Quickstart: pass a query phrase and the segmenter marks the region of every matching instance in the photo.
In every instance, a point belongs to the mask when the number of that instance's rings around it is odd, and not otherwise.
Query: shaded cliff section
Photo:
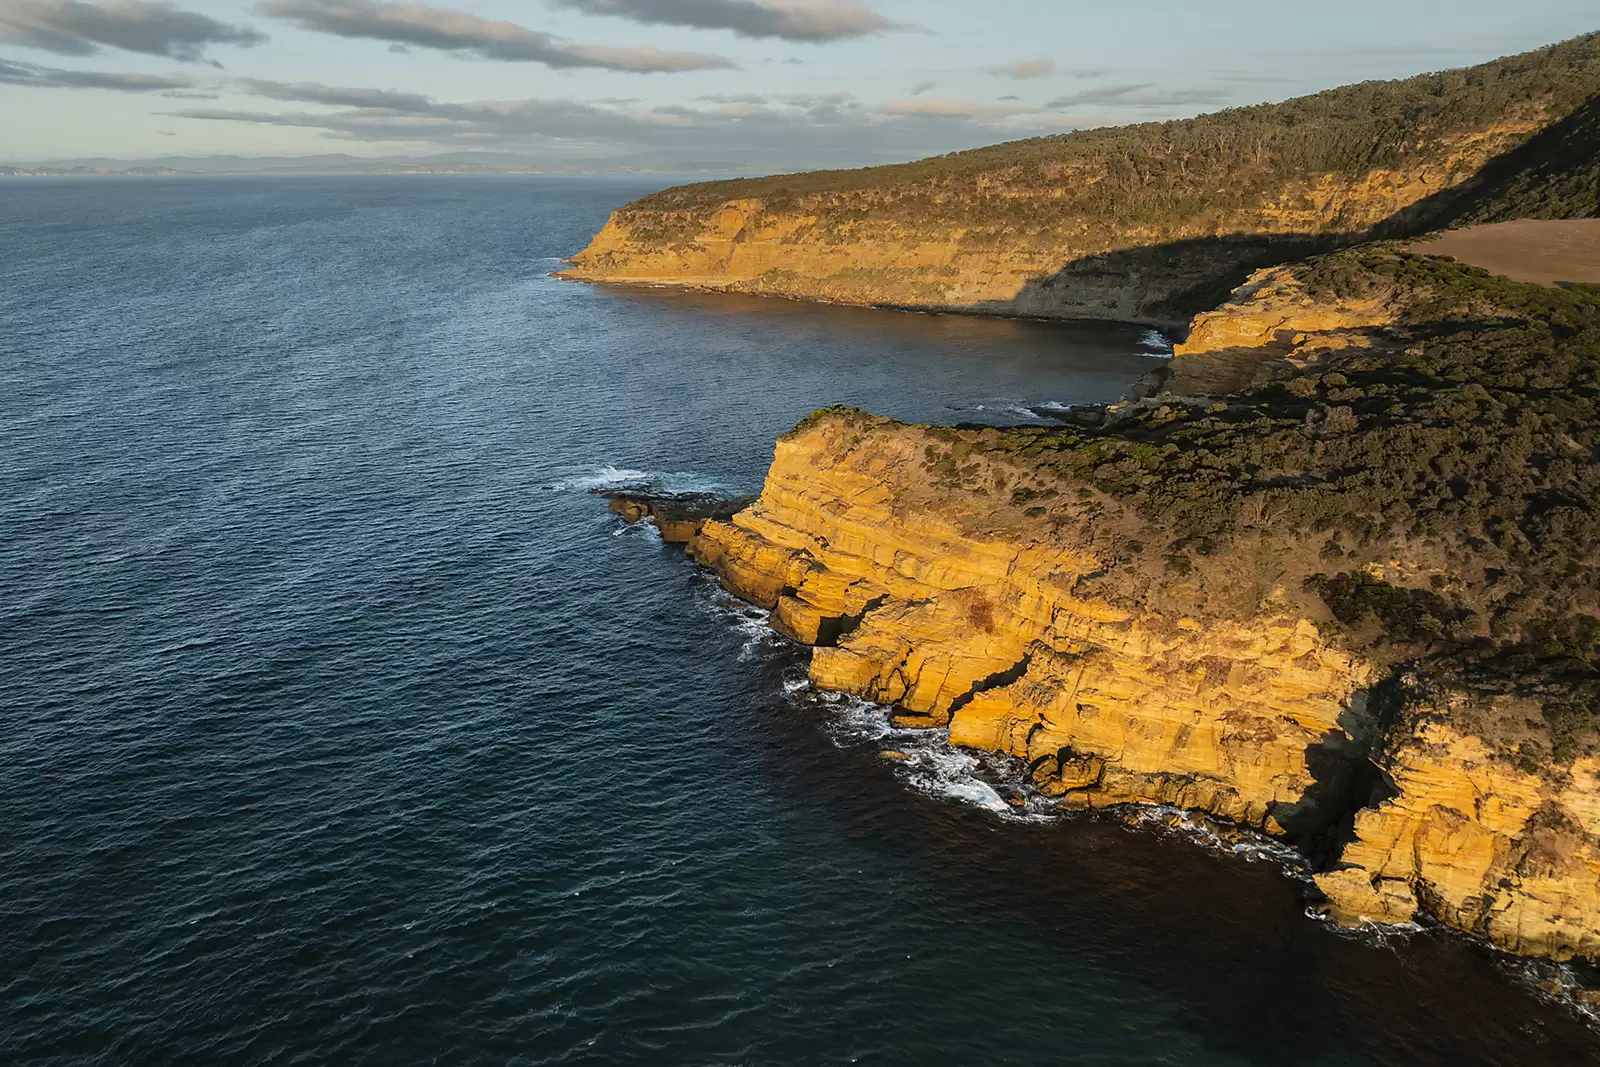
[[[1116,319],[1180,328],[1190,316],[1221,301],[1254,271],[1375,236],[1406,236],[1457,223],[1527,217],[1577,217],[1596,214],[1596,97],[1600,92],[1600,34],[1468,69],[1391,82],[1363,83],[1279,104],[1235,109],[1200,118],[1028,140],[896,166],[705,183],[668,189],[621,208],[562,276],[578,279],[695,287],[843,303],[1060,318]]]
[[[1153,802],[1209,812],[1294,843],[1314,862],[1330,913],[1342,922],[1406,922],[1425,914],[1519,954],[1600,957],[1600,592],[1592,566],[1600,541],[1600,289],[1524,285],[1387,244],[1340,251],[1275,273],[1195,332],[1197,348],[1174,365],[1233,359],[1251,336],[1269,338],[1263,373],[1226,393],[1166,393],[1113,410],[1100,427],[955,428],[907,425],[844,408],[818,412],[778,442],[763,493],[749,508],[688,530],[688,550],[738,596],[771,610],[775,627],[812,648],[812,682],[893,706],[899,725],[945,730],[953,743],[1022,759],[1037,789],[1069,810]],[[1332,309],[1338,321],[1295,321],[1294,312]]]

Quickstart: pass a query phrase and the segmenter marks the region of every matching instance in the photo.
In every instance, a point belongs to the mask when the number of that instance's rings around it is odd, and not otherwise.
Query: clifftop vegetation
[[[1600,286],[1549,288],[1519,283],[1461,264],[1380,244],[1341,250],[1294,267],[1309,292],[1330,296],[1389,295],[1401,306],[1400,320],[1373,345],[1309,353],[1316,369],[1218,398],[1159,397],[1097,429],[1022,427],[1001,430],[928,427],[927,471],[935,483],[955,491],[1005,494],[1001,500],[1066,537],[1090,536],[1111,564],[1096,582],[1096,594],[1185,613],[1254,612],[1274,585],[1351,647],[1385,664],[1405,664],[1484,692],[1528,697],[1544,709],[1545,723],[1477,724],[1478,733],[1504,742],[1511,759],[1565,760],[1600,747],[1600,446]]]
[[[1573,116],[1600,91],[1600,33],[1468,69],[1349,86],[1282,103],[1232,109],[1194,119],[1088,131],[1014,142],[900,165],[705,183],[664,190],[623,209],[622,217],[650,225],[662,241],[689,235],[692,215],[732,199],[760,199],[768,213],[819,213],[821,225],[844,225],[867,217],[897,219],[924,225],[992,229],[1144,229],[1150,234],[1278,230],[1284,216],[1309,205],[1275,202],[1285,192],[1332,174],[1358,184],[1374,172],[1435,169],[1459,181],[1476,168],[1465,143],[1488,130],[1505,135],[1510,148],[1537,130]],[[1537,160],[1543,168],[1574,174],[1574,189],[1551,201],[1549,173],[1532,182],[1507,173],[1485,202],[1451,202],[1450,210],[1479,219],[1535,214],[1593,214],[1596,165],[1593,141],[1555,144]],[[1341,232],[1378,221],[1337,209],[1309,226],[1313,232]],[[684,213],[679,233],[666,216]],[[1439,222],[1425,209],[1419,221]]]

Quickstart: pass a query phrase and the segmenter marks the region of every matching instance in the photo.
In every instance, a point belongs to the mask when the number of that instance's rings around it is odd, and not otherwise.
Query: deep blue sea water
[[[1110,399],[1151,366],[1148,340],[1135,328],[986,321],[574,285],[545,277],[621,204],[658,184],[643,179],[403,178],[6,181],[0,193],[0,1064],[583,1064],[1568,1065],[1600,1061],[1600,1036],[1490,953],[1454,935],[1347,936],[1304,917],[1302,887],[1271,863],[1094,816],[1035,821],[1004,815],[966,757],[924,744],[913,767],[883,761],[879,712],[805,690],[803,660],[644,528],[625,529],[587,490],[635,471],[678,486],[757,487],[775,436],[812,408],[840,400],[919,420],[1009,419],[1024,403]]]

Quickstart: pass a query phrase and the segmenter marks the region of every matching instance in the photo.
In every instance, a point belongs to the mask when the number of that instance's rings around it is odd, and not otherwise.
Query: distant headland
[[[1061,425],[994,428],[910,425],[843,407],[816,412],[780,440],[760,499],[727,518],[644,502],[619,506],[631,520],[647,516],[811,653],[812,683],[893,706],[898,725],[947,731],[951,742],[1024,760],[1032,787],[1067,811],[1146,802],[1202,812],[1294,844],[1315,871],[1315,906],[1343,924],[1441,922],[1520,955],[1600,960],[1600,283],[1600,34],[1468,69],[1363,85],[1199,118],[1025,141],[900,166],[685,185],[620,208],[565,276],[923,309],[1161,323],[1185,335],[1172,360],[1116,405],[1062,413]]]

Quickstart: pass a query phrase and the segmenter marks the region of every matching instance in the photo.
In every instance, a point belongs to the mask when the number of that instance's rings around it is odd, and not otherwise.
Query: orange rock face
[[[620,208],[560,275],[572,279],[708,289],[848,304],[960,310],[1035,317],[1118,320],[1179,328],[1188,320],[1196,284],[1229,283],[1256,265],[1299,257],[1308,241],[1336,241],[1359,235],[1467,179],[1489,160],[1547,122],[1546,116],[1536,109],[1473,129],[1442,132],[1419,149],[1412,169],[1290,174],[1245,203],[1197,209],[1156,223],[1081,213],[1067,206],[1073,193],[1109,180],[1115,161],[1092,156],[1044,165],[1042,174],[1006,164],[949,179],[845,179],[801,196],[680,197],[661,207],[649,200]],[[896,204],[908,195],[930,202],[932,210],[908,217]]]
[[[1406,922],[1421,910],[1515,952],[1556,957],[1600,954],[1600,766],[1579,765],[1564,776],[1521,772],[1491,755],[1483,744],[1412,714],[1380,745],[1380,725],[1367,704],[1378,674],[1371,664],[1329,643],[1309,620],[1293,616],[1269,591],[1254,618],[1177,617],[1159,604],[1114,604],[1084,592],[1086,578],[1106,566],[1091,537],[1029,516],[1011,503],[1004,469],[969,468],[956,488],[930,470],[929,449],[952,434],[852,413],[821,417],[780,441],[760,500],[728,521],[707,522],[688,548],[737,595],[772,610],[774,626],[813,649],[813,684],[895,706],[899,723],[947,729],[953,743],[1026,759],[1033,782],[1070,809],[1150,801],[1201,810],[1286,837],[1322,832],[1365,800],[1327,796],[1341,773],[1355,781],[1378,752],[1399,793],[1356,817],[1356,837],[1318,880],[1340,921]]]
[[[1344,850],[1341,869],[1318,876],[1318,883],[1333,903],[1333,915],[1342,921],[1405,922],[1424,910],[1452,926],[1475,933],[1513,952],[1562,959],[1600,954],[1600,760],[1581,759],[1568,769],[1527,773],[1494,756],[1481,741],[1421,714],[1395,741],[1386,762],[1398,792],[1391,800],[1358,814],[1355,841]]]
[[[1312,346],[1323,348],[1362,342],[1360,332],[1393,323],[1395,312],[1390,300],[1382,296],[1356,299],[1317,300],[1307,293],[1292,268],[1278,267],[1256,272],[1223,306],[1194,317],[1187,340],[1175,347],[1174,357],[1193,357],[1242,348],[1291,354],[1297,348]]]
[[[1096,805],[1139,800],[1203,807],[1260,829],[1272,813],[1301,803],[1314,781],[1305,750],[1331,736],[1348,740],[1338,720],[1372,679],[1370,668],[1327,644],[1308,621],[1280,618],[1243,625],[1142,614],[1076,594],[1078,579],[1101,568],[1100,558],[1042,529],[1021,538],[993,530],[997,511],[1011,508],[988,494],[940,492],[924,470],[922,431],[882,422],[858,445],[848,424],[828,422],[781,442],[759,502],[726,523],[709,522],[690,546],[697,559],[718,571],[731,592],[774,610],[774,625],[815,648],[810,674],[817,685],[897,706],[907,721],[948,728],[953,742],[1026,758],[1042,782],[1060,781],[1062,760],[1091,753],[1103,761],[1101,774],[1059,792],[1085,791]]]

